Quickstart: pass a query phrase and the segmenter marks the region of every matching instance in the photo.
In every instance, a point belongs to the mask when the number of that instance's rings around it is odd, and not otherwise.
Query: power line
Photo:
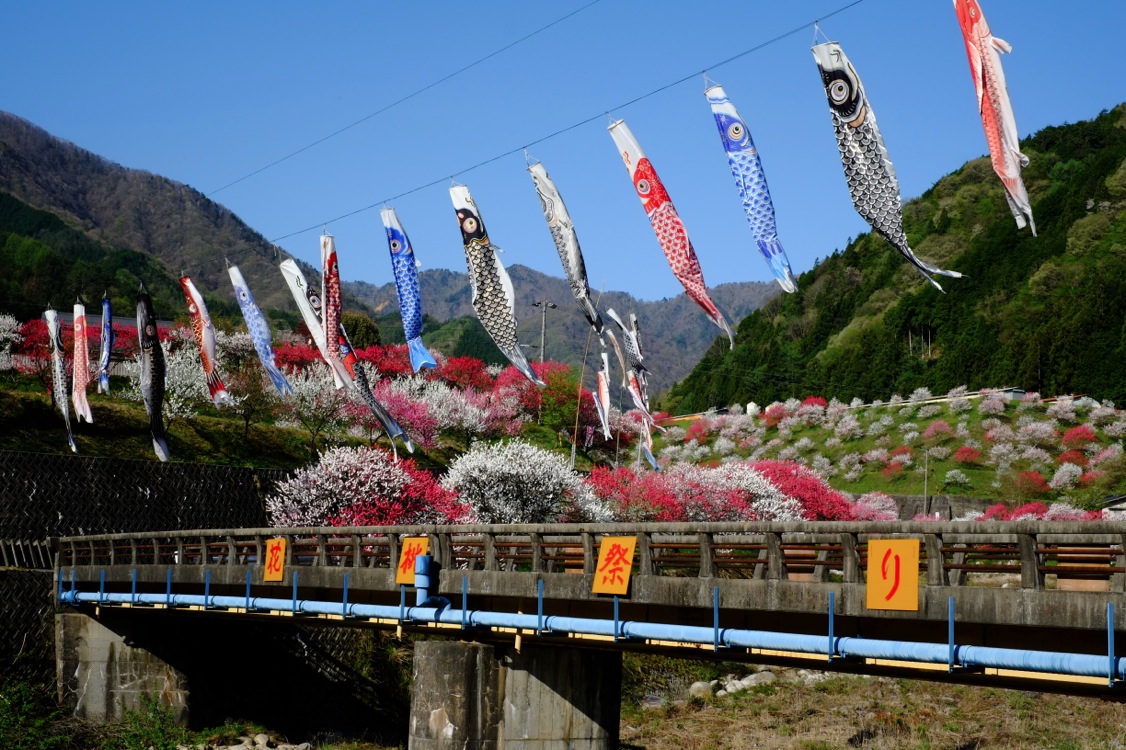
[[[463,175],[511,155],[522,153],[529,148],[605,117],[608,112],[625,108],[697,77],[712,69],[718,68],[777,43],[811,27],[816,27],[819,21],[833,17],[860,4],[864,0],[853,1],[811,21],[802,24],[739,53],[668,83],[641,95],[520,146],[501,153],[458,171],[443,176],[395,195],[383,198],[368,205],[327,220],[319,221],[308,227],[286,234],[269,241],[274,243],[324,226],[391,202],[444,182],[454,177]]]
[[[592,0],[591,2],[544,26],[433,82],[389,104],[370,114],[323,137],[262,167],[206,194],[209,198],[221,191],[240,183],[314,147],[410,100],[521,43],[545,31],[596,4],[601,0]]]

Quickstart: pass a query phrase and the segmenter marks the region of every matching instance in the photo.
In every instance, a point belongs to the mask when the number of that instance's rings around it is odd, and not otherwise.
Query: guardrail
[[[454,526],[338,527],[199,530],[79,536],[57,540],[59,568],[122,566],[261,566],[267,539],[281,537],[287,539],[287,566],[357,569],[391,569],[397,564],[402,537],[429,536],[431,554],[445,569],[554,573],[595,572],[599,541],[602,536],[637,536],[634,575],[863,583],[869,539],[916,538],[920,541],[920,585],[961,586],[980,584],[984,578],[1002,576],[1011,587],[1045,589],[1050,576],[1106,581],[1110,591],[1126,592],[1126,522],[882,522],[878,523],[798,522],[794,523],[755,523]]]

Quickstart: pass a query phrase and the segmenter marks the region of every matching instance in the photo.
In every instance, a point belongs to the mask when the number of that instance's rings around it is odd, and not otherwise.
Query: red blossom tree
[[[309,344],[289,342],[280,342],[274,349],[276,363],[283,369],[304,369],[316,362],[323,361],[317,348]]]
[[[1080,449],[1089,444],[1096,441],[1096,436],[1093,430],[1088,425],[1082,424],[1074,427],[1065,432],[1061,440],[1062,445],[1066,448],[1071,449]]]
[[[817,474],[807,467],[793,461],[761,460],[751,464],[752,468],[761,473],[773,484],[786,495],[794,498],[801,503],[806,517],[811,520],[856,520],[855,509],[852,502],[842,493],[832,488]]]
[[[400,460],[400,466],[410,478],[402,487],[398,496],[374,496],[355,503],[343,509],[337,517],[330,520],[330,526],[379,526],[416,523],[421,516],[437,517],[440,523],[461,523],[467,518],[469,510],[458,498],[456,493],[443,487],[431,473],[418,468],[411,459]]]
[[[701,445],[705,443],[710,432],[710,425],[706,419],[702,418],[693,421],[686,432],[684,440],[686,442],[694,440]]]
[[[373,345],[356,351],[357,358],[373,364],[381,376],[398,376],[403,377],[411,375],[414,371],[410,361],[408,348],[406,344],[395,344],[393,345]]]
[[[1048,494],[1051,490],[1045,477],[1039,471],[1024,471],[1018,473],[1015,479],[1015,488],[1018,493],[1027,496],[1040,496]]]
[[[1071,449],[1063,452],[1057,458],[1057,462],[1061,464],[1066,463],[1071,463],[1085,468],[1089,463],[1089,459],[1082,451],[1075,449]]]
[[[782,404],[772,404],[765,409],[762,413],[761,418],[764,426],[769,429],[777,426],[787,415],[785,408]]]
[[[892,482],[902,477],[905,472],[903,465],[899,462],[890,462],[880,469],[882,475],[888,482]]]
[[[958,463],[968,465],[977,464],[981,457],[981,451],[973,446],[965,445],[954,452],[953,459]]]
[[[493,386],[493,381],[487,370],[487,366],[482,360],[469,356],[457,356],[444,359],[434,371],[434,376],[445,381],[451,386],[459,388],[474,388],[478,390],[491,390]]]

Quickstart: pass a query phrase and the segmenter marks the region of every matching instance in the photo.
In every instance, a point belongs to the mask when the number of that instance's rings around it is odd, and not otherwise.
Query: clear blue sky
[[[413,98],[280,164],[212,195],[270,240],[325,222],[337,239],[343,278],[381,284],[392,279],[378,205],[342,220],[333,219],[438,180],[437,184],[392,201],[425,268],[466,269],[448,189],[450,175],[469,187],[506,265],[521,263],[559,277],[563,275],[520,152],[468,172],[462,170],[593,117],[591,121],[529,148],[557,183],[577,226],[592,285],[655,300],[680,294],[607,131],[609,115],[626,120],[655,166],[688,228],[709,285],[772,278],[752,241],[703,91],[702,70],[724,87],[746,120],[763,158],[784,246],[797,274],[869,228],[852,209],[811,47],[812,27],[719,67],[712,66],[848,4],[850,0],[786,2],[637,2],[622,0],[535,2],[296,2],[80,3],[40,0],[5,7],[0,107],[111,160],[184,182],[207,194],[336,131],[577,10],[573,16]],[[986,151],[964,48],[951,0],[865,0],[821,23],[826,36],[841,43],[864,81],[907,200],[942,176]],[[1015,47],[1003,60],[1020,134],[1091,117],[1126,98],[1119,76],[1126,1],[1098,0],[1068,4],[1043,0],[981,0],[992,30]],[[319,264],[317,230],[279,241],[291,255]],[[688,80],[628,106],[621,105],[687,76]]]

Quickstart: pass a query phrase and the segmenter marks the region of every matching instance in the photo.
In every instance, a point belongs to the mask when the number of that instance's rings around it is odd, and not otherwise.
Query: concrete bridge
[[[446,637],[417,643],[410,714],[410,747],[599,748],[616,746],[622,650],[656,651],[700,658],[791,664],[822,669],[1116,695],[1126,675],[1126,661],[1114,638],[1126,621],[1126,524],[1100,522],[926,523],[645,524],[204,530],[72,537],[58,540],[57,594],[65,608],[58,621],[59,684],[66,702],[89,719],[109,718],[147,691],[187,710],[206,698],[187,692],[219,648],[205,643],[207,633],[229,646],[223,653],[238,659],[239,630],[252,622],[294,620],[332,627],[394,628]],[[636,544],[626,594],[592,593],[603,574],[598,555],[603,538],[632,538]],[[434,568],[422,567],[414,586],[396,583],[406,541],[426,538]],[[894,570],[893,610],[871,596],[888,586]],[[284,566],[270,557],[284,539]]]

